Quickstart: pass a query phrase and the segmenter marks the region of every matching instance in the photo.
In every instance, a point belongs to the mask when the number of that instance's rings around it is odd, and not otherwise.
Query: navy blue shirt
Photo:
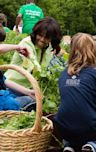
[[[89,67],[81,70],[81,72],[77,75],[70,76],[67,72],[67,69],[64,70],[61,75],[59,81],[59,86],[61,98],[61,103],[58,112],[54,118],[54,119],[63,129],[63,131],[66,130],[73,133],[77,134],[90,132],[95,132],[96,134],[96,68]]]

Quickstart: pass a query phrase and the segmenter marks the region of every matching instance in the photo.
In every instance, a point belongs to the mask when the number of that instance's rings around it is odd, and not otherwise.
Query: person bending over
[[[63,141],[66,143],[64,148],[64,152],[72,152],[76,151],[89,152],[96,152],[96,43],[91,35],[86,33],[77,33],[72,37],[71,42],[71,49],[69,57],[68,64],[67,68],[62,72],[60,77],[59,80],[59,88],[60,92],[61,100],[60,106],[57,113],[53,118],[54,128],[55,133],[57,132],[61,138],[65,140]]]

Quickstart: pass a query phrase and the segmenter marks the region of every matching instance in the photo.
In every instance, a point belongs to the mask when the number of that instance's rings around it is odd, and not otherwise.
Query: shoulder
[[[7,32],[11,31],[10,28],[6,27],[4,27],[4,31]]]
[[[83,69],[82,69],[79,75],[81,80],[82,79],[89,81],[87,82],[91,81],[89,82],[94,81],[96,81],[96,67],[87,67]]]
[[[39,10],[42,11],[42,9],[40,7],[35,4],[34,6]]]
[[[26,8],[26,5],[22,5],[19,9],[18,14],[21,13],[22,13],[22,10],[23,12]]]
[[[28,36],[22,40],[19,44],[19,45],[24,46],[30,51],[28,52],[33,52],[31,51],[35,50],[35,46],[31,40],[31,38],[32,37]]]
[[[32,43],[31,40],[30,36],[29,36],[25,37],[25,38],[21,40],[19,44],[22,45],[20,44],[28,42]]]
[[[23,5],[19,8],[21,9],[26,7],[26,5]]]
[[[68,73],[68,69],[66,67],[61,73],[60,77],[62,78],[63,77],[66,75],[68,75],[67,71]]]
[[[91,74],[95,79],[96,77],[96,67],[91,67],[89,70]]]
[[[84,73],[92,75],[96,74],[96,67],[87,67],[83,69],[82,68],[81,73]]]

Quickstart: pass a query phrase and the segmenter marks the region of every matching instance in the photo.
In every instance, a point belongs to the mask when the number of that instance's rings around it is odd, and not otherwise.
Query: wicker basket
[[[12,69],[17,71],[24,75],[29,81],[32,85],[34,90],[35,90],[36,100],[37,101],[36,108],[36,118],[34,124],[34,125],[32,128],[16,130],[14,131],[12,130],[0,129],[0,152],[44,152],[47,150],[49,143],[51,139],[52,134],[52,130],[53,126],[51,120],[50,120],[47,118],[42,116],[42,95],[39,87],[37,82],[32,75],[27,72],[27,71],[22,68],[19,67],[15,65],[1,65],[0,68],[0,70]],[[18,115],[26,112],[16,111],[1,111],[0,114],[0,118],[7,116],[7,117],[11,117],[15,115]],[[42,129],[41,124],[41,120],[42,118],[46,120],[46,124]]]

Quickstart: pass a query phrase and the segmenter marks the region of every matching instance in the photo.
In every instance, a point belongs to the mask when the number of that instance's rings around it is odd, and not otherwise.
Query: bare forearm
[[[11,51],[17,50],[21,47],[19,45],[9,44],[0,44],[0,54],[3,53],[5,53]]]
[[[35,91],[33,90],[28,89],[14,82],[9,80],[5,80],[5,83],[6,87],[7,87],[14,91],[18,92],[22,94],[24,94],[31,97],[31,98],[36,99],[35,96]]]
[[[29,89],[26,88],[14,82],[9,80],[5,80],[5,83],[6,87],[7,87],[15,91],[25,94],[27,94],[27,93]]]
[[[16,50],[23,55],[27,57],[28,55],[29,57],[29,53],[28,50],[24,47],[19,45],[9,44],[0,44],[0,54],[5,53],[11,51],[15,51]]]
[[[22,15],[20,13],[16,18],[16,29],[18,29],[18,26],[22,19]]]

